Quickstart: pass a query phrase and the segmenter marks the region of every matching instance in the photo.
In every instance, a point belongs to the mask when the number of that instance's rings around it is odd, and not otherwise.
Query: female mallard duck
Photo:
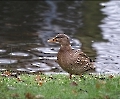
[[[80,49],[76,50],[73,50],[71,46],[70,41],[68,36],[64,34],[58,34],[57,36],[47,41],[50,42],[55,43],[59,43],[61,46],[59,51],[57,55],[57,60],[58,64],[62,67],[61,68],[70,74],[70,80],[72,76],[72,74],[79,75],[80,75],[86,72],[94,71],[95,70],[95,66],[94,68],[93,63],[90,58],[86,56],[87,55],[83,53]]]

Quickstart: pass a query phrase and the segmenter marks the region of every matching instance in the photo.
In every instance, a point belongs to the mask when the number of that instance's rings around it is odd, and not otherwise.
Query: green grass
[[[24,74],[20,76],[21,81],[14,77],[8,77],[0,76],[0,99],[120,99],[120,75],[110,76],[107,75],[106,77],[102,76],[97,76],[97,79],[95,75],[94,76],[90,75],[84,75],[83,79],[78,76],[75,76],[70,80],[68,76],[69,75],[58,74],[60,75],[32,75]]]

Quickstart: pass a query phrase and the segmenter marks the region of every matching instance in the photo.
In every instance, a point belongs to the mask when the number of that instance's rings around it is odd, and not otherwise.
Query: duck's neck
[[[60,50],[61,51],[71,51],[72,49],[71,45],[66,45],[68,46],[61,45]]]

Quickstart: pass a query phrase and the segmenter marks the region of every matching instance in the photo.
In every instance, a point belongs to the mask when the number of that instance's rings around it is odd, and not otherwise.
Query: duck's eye
[[[55,39],[56,43],[58,40],[59,39]]]
[[[62,36],[58,36],[54,38],[57,38],[55,39],[64,38]]]

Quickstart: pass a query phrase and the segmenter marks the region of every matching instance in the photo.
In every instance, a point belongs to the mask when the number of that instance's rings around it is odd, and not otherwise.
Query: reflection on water
[[[120,42],[120,27],[119,29],[120,25],[120,1],[108,1],[110,2],[102,3],[101,2],[101,6],[105,7],[104,8],[100,10],[106,15],[108,15],[102,20],[102,24],[98,26],[102,29],[102,31],[103,37],[109,41],[107,42],[101,42],[97,43],[97,42],[93,44],[93,48],[94,46],[95,48],[96,49],[98,54],[97,59],[96,65],[98,66],[98,71],[107,72],[119,73],[120,71],[120,46],[119,48]]]
[[[1,66],[3,64],[10,64],[18,62],[16,61],[18,60],[8,59],[2,59],[1,57],[0,62]]]
[[[0,44],[1,42],[0,49],[0,70],[11,69],[9,70],[27,72],[31,73],[38,72],[64,72],[58,65],[55,61],[57,52],[59,49],[59,45],[53,44],[48,44],[46,40],[54,36],[58,33],[65,33],[71,37],[71,43],[74,48],[81,48],[89,56],[94,60],[97,66],[99,72],[101,72],[101,68],[105,67],[108,68],[102,71],[111,70],[113,71],[110,66],[109,69],[107,65],[114,66],[115,70],[119,65],[119,54],[117,54],[119,49],[117,45],[119,44],[119,29],[118,27],[119,13],[117,13],[119,7],[114,1],[110,1],[106,3],[99,1],[53,1],[48,0],[44,1],[6,1],[1,1],[0,4]],[[102,19],[102,24],[100,23]],[[114,61],[112,60],[114,57]],[[108,10],[113,9],[115,10]]]

